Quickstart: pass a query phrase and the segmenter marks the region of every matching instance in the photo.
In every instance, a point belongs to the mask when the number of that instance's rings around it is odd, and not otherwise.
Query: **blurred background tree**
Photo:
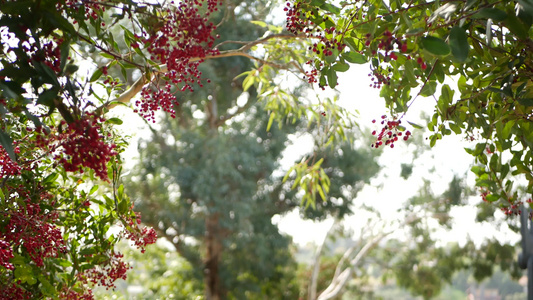
[[[266,103],[259,101],[255,86],[244,92],[241,80],[235,78],[253,66],[249,60],[237,56],[219,60],[209,60],[201,65],[201,71],[212,81],[194,93],[177,95],[180,105],[175,107],[176,119],[162,117],[157,128],[153,128],[150,135],[139,142],[139,162],[130,175],[126,187],[143,217],[143,222],[154,227],[193,268],[181,275],[196,283],[204,281],[205,299],[295,299],[300,291],[293,280],[296,264],[290,252],[291,238],[281,234],[272,221],[273,216],[301,206],[301,196],[282,180],[284,174],[280,169],[280,160],[293,135],[309,131],[317,133],[321,128],[298,122],[267,128],[270,119],[261,108]],[[317,203],[317,210],[301,210],[307,217],[317,219],[332,215],[341,218],[350,212],[350,202],[361,188],[379,169],[369,151],[355,150],[351,140],[325,150],[320,153],[324,159],[322,166],[331,179],[330,196],[339,200]],[[249,40],[257,36],[261,27],[251,24],[250,19],[264,19],[269,10],[267,3],[260,1],[234,1],[219,12],[221,24],[216,31],[223,40]],[[166,291],[152,286],[152,295],[176,294],[173,290]],[[316,140],[316,147],[309,149],[310,159],[317,157],[318,145],[321,141]],[[221,45],[220,50],[225,50],[231,45]]]

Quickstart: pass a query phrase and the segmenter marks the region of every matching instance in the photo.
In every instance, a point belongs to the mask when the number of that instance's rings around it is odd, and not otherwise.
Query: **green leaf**
[[[327,70],[327,77],[328,83],[330,88],[335,88],[337,84],[337,75],[335,70],[331,68]]]
[[[88,194],[91,195],[95,193],[98,189],[99,187],[98,185],[94,185],[91,189]]]
[[[264,28],[267,27],[267,23],[263,21],[253,20],[249,22],[256,25],[257,25]]]
[[[422,88],[420,92],[420,95],[426,97],[433,95],[436,91],[437,83],[436,81],[428,81]]]
[[[10,136],[2,130],[0,128],[0,144],[8,154],[12,161],[15,162],[17,161],[15,153],[14,154],[13,142]]]
[[[90,82],[94,82],[100,78],[103,74],[103,70],[102,68],[98,68],[93,74],[90,78]]]
[[[331,4],[327,3],[326,3],[319,7],[326,11],[330,12],[336,15],[339,15],[341,13],[341,9]]]
[[[336,64],[332,66],[332,69],[338,72],[344,72],[350,69],[350,65],[345,63],[337,62]]]
[[[529,35],[528,34],[528,28],[513,14],[509,14],[506,19],[505,22],[508,28],[514,35],[523,40],[527,39]]]
[[[449,37],[449,43],[451,50],[452,54],[459,62],[463,62],[467,59],[470,47],[468,43],[466,31],[462,27],[456,26],[451,29]]]
[[[317,189],[323,201],[326,201],[326,197],[324,192],[321,186],[319,185],[317,185]]]
[[[485,199],[489,202],[494,202],[500,199],[501,198],[497,195],[493,194],[490,194],[486,196]]]
[[[345,52],[340,55],[347,61],[351,63],[362,64],[366,63],[368,61],[366,57],[363,55],[357,52],[349,51],[351,52]]]
[[[472,172],[478,176],[479,176],[485,173],[485,168],[482,166],[476,165],[471,168],[471,170]]]
[[[244,91],[247,91],[252,85],[253,87],[254,82],[256,78],[254,75],[250,74],[243,80],[243,84],[242,85]]]
[[[91,248],[86,248],[81,250],[80,252],[79,250],[79,254],[83,256],[84,255],[91,255],[97,253],[97,250],[93,247],[89,247]]]
[[[54,107],[54,100],[57,98],[59,89],[55,88],[50,89],[46,90],[40,94],[36,103],[50,107]]]
[[[456,125],[458,124],[453,123],[449,123],[449,126],[452,131],[456,134],[458,135],[462,133],[460,126]]]
[[[105,58],[111,59],[115,59],[116,58],[112,55],[108,53],[104,52],[101,52],[98,54]]]
[[[505,12],[500,10],[496,8],[482,8],[482,9],[472,16],[472,18],[491,19],[495,21],[500,21],[504,20],[507,16]]]
[[[107,123],[118,125],[124,124],[123,123],[123,122],[120,118],[112,117],[114,118],[107,119],[106,122]]]
[[[423,38],[421,43],[423,48],[433,55],[442,56],[448,55],[450,52],[450,48],[447,43],[443,40],[437,37],[429,36],[427,36]]]
[[[43,184],[49,184],[54,183],[59,176],[59,174],[57,173],[53,173],[49,175],[43,180]]]
[[[117,190],[117,196],[120,202],[124,197],[124,188],[123,184],[120,184]]]
[[[56,290],[52,284],[41,274],[39,274],[38,278],[41,285],[41,290],[45,296],[55,296],[56,294]]]
[[[443,83],[445,78],[445,74],[441,64],[439,63],[434,64],[433,73],[439,82],[439,83]]]
[[[15,278],[17,281],[21,281],[21,283],[27,283],[31,285],[35,284],[37,282],[36,278],[33,273],[31,267],[28,265],[20,265],[15,268],[14,272]]]
[[[123,199],[123,200],[119,202],[118,207],[118,213],[121,214],[125,214],[127,212],[129,204],[129,203],[130,202],[125,199]]]
[[[275,112],[271,112],[267,126],[267,131],[271,130],[270,129],[272,124],[275,117]]]
[[[533,98],[522,98],[518,99],[518,102],[522,105],[528,107],[529,107],[533,106]]]
[[[507,140],[511,132],[511,131],[515,124],[515,120],[511,119],[505,125],[501,133],[501,139],[503,140]]]
[[[412,126],[417,129],[423,129],[424,127],[418,124],[408,121],[406,122],[408,123]]]

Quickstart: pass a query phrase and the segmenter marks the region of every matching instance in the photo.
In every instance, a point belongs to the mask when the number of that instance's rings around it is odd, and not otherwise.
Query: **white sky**
[[[422,178],[430,179],[436,196],[445,191],[454,174],[461,176],[468,175],[468,185],[474,188],[474,177],[469,170],[473,162],[473,158],[465,152],[464,147],[473,147],[474,145],[463,140],[457,136],[448,136],[437,142],[436,146],[429,151],[414,169],[411,177],[407,181],[400,177],[401,163],[410,163],[412,148],[399,141],[394,149],[386,148],[379,161],[385,174],[390,174],[387,178],[382,177],[372,180],[371,184],[366,186],[354,201],[359,201],[376,208],[389,220],[396,218],[395,211],[408,199],[417,194],[418,190],[422,183]],[[379,90],[369,87],[370,82],[368,65],[351,65],[351,70],[339,76],[340,105],[348,109],[359,111],[359,117],[357,121],[361,127],[373,128],[371,121],[378,118],[382,115],[388,115],[384,100],[379,97]],[[475,222],[476,212],[476,207],[467,207],[460,209],[454,209],[452,214],[454,218],[454,229],[450,232],[439,232],[442,243],[454,241],[465,243],[468,236],[478,244],[487,237],[495,236],[501,241],[514,243],[520,239],[519,235],[510,231],[506,225],[501,228],[495,228],[489,224],[480,224]],[[329,220],[319,223],[301,220],[296,212],[292,212],[281,218],[275,217],[273,221],[278,222],[281,231],[290,234],[296,243],[303,245],[309,242],[317,243],[322,242],[333,221]],[[422,125],[426,124],[419,118],[422,111],[428,115],[432,115],[435,103],[433,98],[418,97],[412,106],[408,114],[404,119]],[[366,225],[360,222],[365,219],[356,213],[345,221],[346,226],[356,229]],[[300,141],[286,152],[296,154],[298,146],[309,150],[311,141]],[[480,196],[474,196],[469,199],[471,203],[478,203],[482,200]],[[425,134],[420,130],[408,128],[414,134]],[[437,170],[433,174],[428,171],[433,167]],[[504,215],[497,213],[500,217]]]

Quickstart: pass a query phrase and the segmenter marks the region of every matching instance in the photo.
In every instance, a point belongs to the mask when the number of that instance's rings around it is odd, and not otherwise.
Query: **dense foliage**
[[[268,25],[264,20],[251,20],[259,33],[251,40],[230,39],[218,40],[217,26],[233,20],[235,10],[248,13],[256,9],[253,5],[238,1],[192,0],[163,2],[118,0],[100,1],[42,0],[0,1],[0,215],[0,289],[6,298],[79,297],[91,298],[90,284],[113,287],[115,279],[124,277],[127,267],[113,245],[121,238],[131,239],[140,249],[155,241],[155,231],[141,225],[121,182],[121,154],[126,142],[113,128],[123,120],[107,117],[108,111],[117,105],[131,103],[133,110],[154,123],[159,110],[175,117],[179,94],[202,89],[211,80],[203,76],[201,67],[204,60],[240,56],[253,60],[254,65],[233,83],[255,95],[269,113],[265,128],[271,129],[272,124],[297,123],[306,116],[318,134],[317,150],[345,138],[345,129],[354,125],[346,118],[347,113],[328,100],[307,101],[294,90],[286,89],[280,80],[293,74],[321,87],[337,85],[337,74],[349,69],[349,63],[371,63],[372,86],[379,89],[392,115],[378,120],[384,127],[377,131],[374,147],[393,146],[397,140],[409,139],[412,134],[405,129],[406,114],[419,96],[435,98],[435,112],[428,126],[434,133],[430,138],[431,146],[448,133],[463,134],[477,145],[468,150],[480,164],[473,169],[484,200],[496,203],[508,214],[518,214],[518,204],[526,201],[533,190],[531,110],[533,97],[531,93],[533,3],[529,0],[507,1],[386,1],[378,0],[331,3],[318,0],[298,1],[286,3],[287,27]],[[305,206],[331,205],[327,198],[334,188],[324,161],[316,151],[292,168],[285,178],[300,190]],[[244,110],[230,101],[225,115],[213,114],[214,102],[206,97],[205,107],[211,109],[210,128],[217,128]],[[527,187],[520,189],[515,181],[524,177]],[[455,79],[457,90],[449,85]]]
[[[313,70],[308,78],[309,82],[318,82],[319,86],[336,87],[338,73],[347,70],[350,63],[371,63],[371,86],[381,90],[380,94],[385,100],[394,123],[382,122],[385,131],[393,134],[402,129],[401,121],[408,119],[408,109],[423,97],[432,97],[435,101],[435,110],[428,127],[433,133],[429,139],[432,146],[445,135],[458,134],[477,144],[467,151],[480,163],[471,170],[478,176],[477,184],[484,200],[498,205],[507,215],[519,214],[519,204],[527,202],[533,189],[533,182],[531,146],[533,142],[531,127],[532,87],[531,78],[533,74],[532,47],[533,4],[530,0],[503,1],[342,1],[336,4],[322,1],[302,1],[288,3],[286,9],[288,30],[307,37],[313,43],[310,49],[316,54],[309,63]],[[394,146],[384,135],[378,135],[374,147],[386,144]],[[516,184],[518,178],[525,178],[527,187],[523,189]]]

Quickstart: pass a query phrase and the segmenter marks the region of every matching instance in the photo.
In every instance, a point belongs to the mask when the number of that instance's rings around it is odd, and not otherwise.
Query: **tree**
[[[481,165],[473,168],[485,200],[502,205],[510,215],[517,212],[518,202],[532,192],[530,111],[531,103],[531,29],[533,5],[530,1],[438,2],[413,1],[405,5],[400,1],[341,2],[340,7],[324,1],[298,1],[285,7],[288,14],[287,32],[262,20],[251,20],[263,28],[262,34],[249,41],[217,40],[214,18],[222,6],[250,10],[250,6],[214,0],[153,3],[140,1],[1,0],[0,12],[1,69],[0,74],[0,136],[1,178],[0,273],[4,294],[27,298],[90,293],[85,283],[100,281],[111,287],[113,280],[123,275],[125,267],[113,249],[116,239],[107,235],[109,227],[118,222],[125,228],[123,236],[134,239],[141,248],[155,240],[154,231],[137,225],[138,220],[120,183],[120,152],[124,143],[112,128],[122,120],[105,117],[114,106],[131,102],[136,112],[153,122],[159,109],[175,116],[176,92],[191,91],[207,83],[198,67],[207,60],[245,57],[257,63],[241,77],[243,90],[255,88],[269,115],[266,127],[306,117],[326,133],[319,145],[328,145],[345,138],[345,130],[351,124],[332,101],[303,102],[291,90],[278,88],[280,75],[304,74],[308,82],[336,87],[337,72],[347,71],[350,63],[371,63],[375,81],[392,112],[392,117],[384,120],[374,146],[393,145],[397,140],[410,138],[410,131],[404,131],[400,120],[417,97],[410,98],[412,89],[419,88],[417,96],[433,96],[440,82],[441,90],[434,117],[428,125],[434,132],[430,144],[453,132],[478,141],[471,153]],[[287,176],[302,193],[305,206],[318,205],[317,197],[326,200],[329,184],[320,159],[309,159],[297,164]],[[445,79],[455,76],[461,97],[457,99]],[[90,52],[97,52],[107,60],[105,64],[91,65]],[[509,175],[525,177],[527,188],[519,189]],[[35,235],[44,235],[55,242],[45,245]],[[110,28],[122,28],[121,36],[115,36]],[[119,70],[120,76],[110,76],[109,69]],[[135,73],[136,83],[125,86]],[[125,48],[119,47],[118,38],[124,39]],[[233,46],[226,50],[218,49],[221,45]],[[84,75],[87,64],[92,75]]]
[[[206,74],[210,72],[212,84],[205,84],[206,94],[194,93],[176,109],[177,120],[168,119],[160,121],[161,129],[152,131],[151,139],[140,142],[140,162],[132,173],[131,182],[126,186],[144,217],[143,221],[158,229],[158,235],[170,240],[178,253],[198,268],[196,277],[205,281],[206,299],[244,298],[265,297],[280,299],[295,297],[290,288],[279,286],[286,281],[287,266],[294,265],[289,250],[290,239],[280,234],[271,220],[274,215],[283,213],[298,207],[302,199],[282,181],[283,174],[274,175],[279,166],[279,160],[288,143],[289,134],[308,131],[305,124],[284,125],[281,129],[273,126],[267,133],[269,118],[262,110],[254,87],[243,92],[239,84],[230,89],[220,89],[221,83],[229,81],[248,67],[244,60],[207,62],[204,66]],[[366,182],[378,169],[372,154],[364,150],[357,150],[347,142],[308,158],[323,157],[324,174],[331,178],[329,195],[338,199],[336,203],[331,202],[317,203],[317,210],[302,211],[307,217],[318,219],[331,214],[340,217],[350,213],[350,202],[360,189],[360,184]],[[242,18],[236,12],[236,24],[225,31],[220,31],[221,37],[238,30],[241,37],[250,31],[243,31]],[[233,106],[234,111],[240,111],[240,119],[232,115],[221,117],[222,122],[214,122],[215,116],[228,114],[227,109]],[[317,146],[321,141],[320,128],[310,128],[317,138]],[[247,102],[235,108],[237,99],[247,97]],[[195,118],[199,111],[203,113],[202,119]],[[321,151],[318,147],[310,151]],[[342,191],[349,186],[350,191]],[[332,174],[344,174],[336,177]]]
[[[130,238],[140,249],[155,241],[155,230],[140,225],[140,216],[134,212],[121,182],[121,152],[126,143],[113,127],[123,120],[106,117],[109,110],[133,99],[134,111],[151,121],[155,121],[155,112],[162,110],[175,117],[176,93],[198,89],[210,81],[201,75],[199,65],[207,59],[245,57],[258,63],[242,82],[244,91],[256,83],[267,110],[271,111],[266,128],[270,128],[274,120],[297,120],[305,115],[322,124],[326,112],[328,129],[322,137],[331,142],[342,136],[349,123],[334,102],[299,103],[294,94],[277,88],[272,80],[281,72],[302,71],[304,47],[293,36],[282,32],[282,28],[256,21],[262,28],[260,38],[251,41],[227,40],[218,43],[213,20],[230,20],[235,9],[250,11],[250,5],[210,0],[163,3],[120,1],[65,1],[37,0],[15,1],[2,0],[0,12],[1,51],[0,100],[1,212],[3,216],[0,231],[1,293],[7,297],[30,298],[55,297],[91,297],[91,286],[99,283],[111,288],[116,279],[124,277],[127,267],[113,247],[120,238]],[[308,205],[318,194],[325,199],[329,181],[319,165],[313,168],[304,161],[296,170],[311,171],[308,176],[299,171],[296,180],[304,190]],[[118,235],[110,233],[111,225],[120,224],[125,230]],[[212,125],[227,121],[214,114],[210,114]],[[255,51],[261,44],[270,51]],[[218,13],[221,8],[228,8],[225,15]],[[105,59],[94,59],[95,52]],[[130,87],[130,79],[136,80]]]

